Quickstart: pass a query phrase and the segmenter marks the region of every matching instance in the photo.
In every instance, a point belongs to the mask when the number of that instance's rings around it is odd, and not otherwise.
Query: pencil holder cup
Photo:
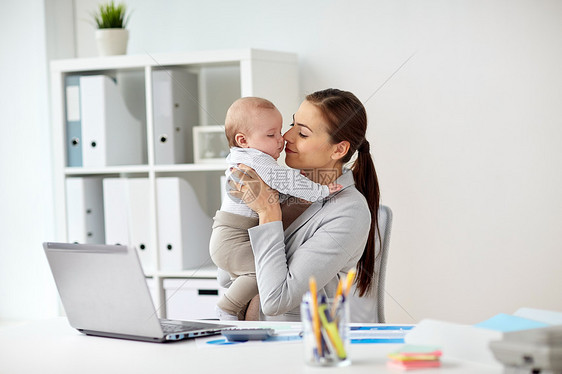
[[[303,341],[305,362],[309,365],[316,366],[345,366],[351,363],[349,356],[349,327],[348,323],[349,315],[349,308],[347,302],[317,299],[315,303],[308,293],[303,298],[301,305],[301,318],[303,326]]]

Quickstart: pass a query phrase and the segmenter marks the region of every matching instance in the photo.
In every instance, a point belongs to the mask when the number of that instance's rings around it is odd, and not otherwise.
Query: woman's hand
[[[259,217],[260,224],[276,221],[280,221],[282,217],[279,201],[279,195],[278,191],[271,188],[265,183],[253,169],[243,164],[239,164],[232,172],[231,175],[240,182],[231,179],[227,182],[234,190],[228,192],[234,197],[240,199],[249,207],[257,213]]]

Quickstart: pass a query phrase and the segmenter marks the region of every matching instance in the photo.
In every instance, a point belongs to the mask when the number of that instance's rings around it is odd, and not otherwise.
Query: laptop
[[[132,247],[117,245],[106,245],[55,243],[46,242],[43,246],[70,325],[84,334],[97,336],[156,342],[166,342],[221,333],[222,330],[236,326],[210,323],[159,319],[150,294],[136,250]]]

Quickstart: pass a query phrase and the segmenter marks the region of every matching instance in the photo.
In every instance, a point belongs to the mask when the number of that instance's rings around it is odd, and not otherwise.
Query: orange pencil
[[[320,325],[320,321],[318,311],[317,286],[315,279],[312,275],[309,279],[309,283],[310,291],[312,299],[311,311],[312,317],[312,324],[313,330],[316,340],[318,352],[318,356],[322,358],[322,346]]]
[[[336,311],[339,301],[340,298],[342,294],[343,288],[343,279],[340,279],[338,283],[338,284],[336,292],[333,303],[332,312],[332,316],[335,316]]]
[[[353,269],[350,269],[347,275],[346,284],[344,295],[346,297],[347,297],[350,291],[351,285],[352,285],[356,275],[356,271],[355,268],[351,268]]]

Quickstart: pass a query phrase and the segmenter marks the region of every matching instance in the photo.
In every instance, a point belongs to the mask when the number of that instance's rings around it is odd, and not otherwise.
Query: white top
[[[226,159],[229,166],[225,172],[228,181],[231,175],[230,167],[240,164],[244,164],[254,169],[263,181],[270,187],[278,191],[282,194],[294,196],[309,201],[314,202],[322,200],[329,195],[329,188],[325,185],[315,183],[301,174],[299,170],[293,169],[279,165],[274,158],[267,154],[256,149],[250,148],[246,148],[232,147],[229,154]],[[241,201],[231,197],[228,193],[230,187],[227,182],[225,186],[228,198],[223,201],[220,210],[249,217],[257,217],[256,213],[248,207]]]

